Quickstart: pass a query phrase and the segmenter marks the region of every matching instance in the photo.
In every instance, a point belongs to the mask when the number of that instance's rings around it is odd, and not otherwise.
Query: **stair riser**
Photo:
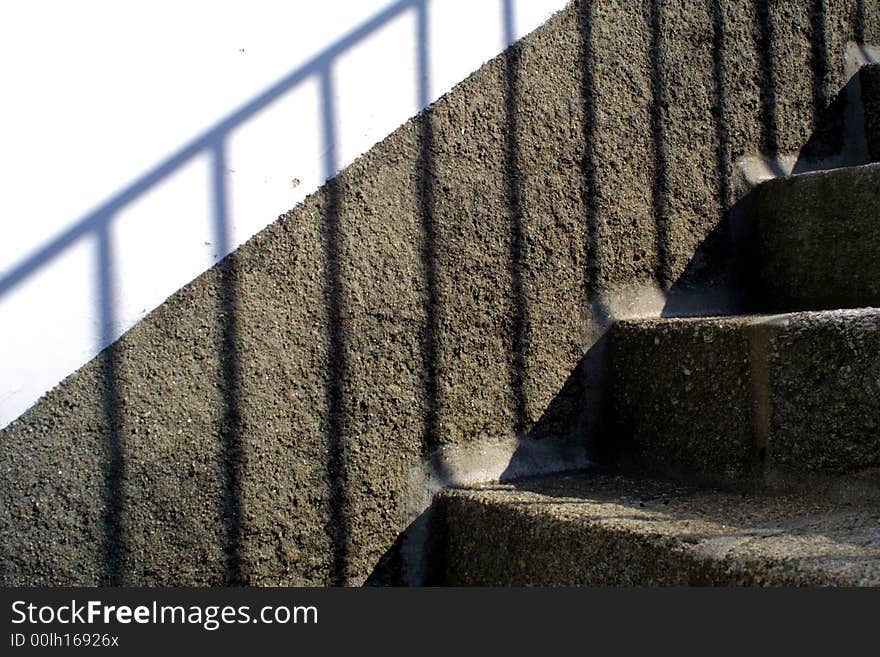
[[[803,313],[757,323],[742,318],[618,323],[612,330],[610,353],[614,419],[617,430],[616,459],[666,475],[693,477],[706,482],[729,482],[759,479],[769,472],[842,473],[880,466],[880,352],[880,316],[874,310],[833,313]]]
[[[880,163],[864,166],[838,169],[770,180],[755,189],[753,201],[759,268],[757,293],[759,305],[771,312],[799,310],[868,307],[880,306],[880,194]]]

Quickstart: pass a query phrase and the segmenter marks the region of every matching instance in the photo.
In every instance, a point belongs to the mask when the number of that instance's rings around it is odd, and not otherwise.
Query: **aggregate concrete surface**
[[[651,3],[600,0],[573,4],[506,53],[494,59],[228,258],[175,294],[104,353],[60,384],[0,435],[0,580],[3,584],[254,585],[360,584],[408,523],[407,476],[441,447],[511,439],[529,433],[595,339],[590,303],[601,292],[632,284],[671,285],[683,273],[733,200],[729,178],[735,161],[747,153],[797,150],[808,138],[828,96],[843,85],[843,45],[857,36],[878,42],[877,2],[812,1]],[[590,441],[560,432],[559,441]]]
[[[880,226],[880,201],[877,191],[880,186],[880,164],[873,164],[800,174],[763,182],[756,191],[754,201],[759,247],[761,290],[766,311],[775,311],[880,306]]]
[[[443,492],[439,505],[449,531],[445,552],[445,580],[450,585],[550,586],[565,585],[663,586],[710,585],[759,586],[811,586],[818,585],[873,586],[880,584],[880,500],[830,495],[824,490],[789,493],[738,493],[697,489],[679,484],[598,474],[584,474],[501,485],[495,484]]]
[[[618,322],[611,330],[611,382],[621,449],[643,466],[660,473],[717,482],[762,478],[767,469],[787,470],[791,473],[842,473],[880,466],[880,436],[877,425],[880,414],[880,310],[867,308],[760,316],[652,319]]]
[[[880,64],[870,64],[863,67],[860,73],[865,122],[866,139],[872,161],[880,161]]]

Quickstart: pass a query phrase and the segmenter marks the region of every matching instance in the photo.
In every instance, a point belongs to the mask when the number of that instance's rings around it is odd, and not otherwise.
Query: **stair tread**
[[[781,585],[817,584],[880,585],[880,498],[859,485],[830,491],[819,486],[810,490],[741,493],[617,475],[590,473],[529,480],[515,483],[482,485],[443,493],[447,511],[454,583],[555,585],[562,584],[758,584]],[[489,580],[471,580],[478,573],[488,574]],[[496,546],[492,549],[479,545],[483,540]]]
[[[807,310],[776,313],[754,313],[738,315],[703,315],[697,316],[632,318],[620,319],[616,323],[623,326],[638,327],[658,327],[681,324],[686,325],[724,325],[733,327],[759,324],[788,322],[814,325],[819,324],[837,324],[880,320],[880,307],[863,307],[861,308],[849,308],[818,310]]]

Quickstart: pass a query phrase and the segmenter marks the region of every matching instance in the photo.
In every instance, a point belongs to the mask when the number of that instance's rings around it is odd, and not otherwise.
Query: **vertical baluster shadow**
[[[762,151],[764,155],[771,158],[771,164],[776,175],[783,175],[786,173],[777,162],[775,157],[779,152],[779,136],[777,118],[777,89],[773,48],[774,34],[771,16],[770,0],[755,0],[755,14],[756,24],[754,34],[759,63],[760,97],[762,132]]]
[[[730,156],[729,145],[729,136],[727,122],[727,108],[726,85],[724,66],[726,51],[726,25],[724,11],[720,0],[713,0],[712,5],[713,39],[713,72],[715,99],[713,113],[716,141],[716,169],[718,177],[718,184],[716,200],[718,211],[721,216],[725,213],[731,201],[732,192],[729,165]]]
[[[509,271],[510,275],[512,324],[510,371],[509,375],[514,407],[514,428],[517,436],[523,435],[527,431],[528,413],[528,403],[526,387],[527,363],[527,352],[529,345],[529,318],[524,279],[526,264],[526,242],[521,188],[522,176],[519,160],[520,153],[518,115],[519,72],[521,64],[521,45],[513,42],[515,38],[514,26],[515,22],[513,0],[503,0],[504,35],[507,43],[513,43],[505,52],[505,104],[506,136],[504,146],[505,191],[510,231]]]
[[[537,459],[554,470],[582,468],[588,464],[605,463],[615,447],[615,440],[609,431],[611,418],[605,382],[607,336],[604,332],[613,318],[601,297],[600,230],[598,215],[601,190],[597,171],[596,144],[599,128],[597,117],[597,94],[595,82],[595,48],[593,42],[594,19],[592,2],[585,0],[576,5],[579,40],[576,56],[580,70],[579,89],[575,89],[583,111],[580,128],[583,139],[581,200],[584,213],[582,231],[582,327],[581,344],[584,354],[554,398],[527,433],[501,477],[501,481],[516,480],[526,474],[533,474]],[[516,77],[509,76],[508,96],[515,98]],[[525,313],[525,333],[529,330],[528,317]],[[516,73],[516,65],[509,68]]]
[[[424,322],[420,336],[421,379],[423,411],[421,445],[421,453],[437,483],[448,484],[453,474],[443,458],[439,420],[441,407],[439,356],[440,318],[441,304],[437,263],[438,233],[436,214],[436,193],[435,136],[432,110],[428,106],[430,99],[430,40],[428,0],[420,0],[415,6],[416,105],[422,112],[418,119],[418,156],[415,164],[416,204],[420,226],[420,261],[424,285],[422,304]],[[442,514],[437,513],[437,503],[433,503],[399,534],[394,543],[382,557],[366,581],[366,586],[409,585],[419,586],[442,584],[445,570],[445,531]]]
[[[419,150],[416,170],[417,182],[417,199],[421,230],[421,263],[425,285],[425,293],[423,301],[424,322],[420,343],[422,366],[424,374],[423,384],[424,408],[422,447],[423,455],[429,458],[435,475],[442,481],[446,481],[450,473],[438,450],[441,445],[439,429],[440,406],[439,369],[440,300],[437,264],[437,224],[435,214],[435,182],[436,174],[434,157],[435,137],[432,111],[425,110],[419,120]],[[430,99],[430,50],[428,9],[426,1],[421,1],[416,8],[417,106],[426,109]]]
[[[616,441],[610,429],[612,420],[607,393],[606,345],[607,339],[604,330],[613,318],[601,297],[601,280],[599,208],[601,191],[597,170],[596,146],[599,136],[595,71],[596,59],[593,37],[594,18],[592,0],[581,0],[578,10],[579,52],[581,75],[579,92],[583,110],[582,127],[584,150],[582,165],[583,183],[582,196],[585,215],[584,238],[584,325],[594,327],[585,331],[583,347],[586,353],[570,377],[575,382],[573,388],[578,398],[574,432],[583,441],[587,459],[593,463],[606,463],[616,446]],[[597,336],[596,329],[603,332]]]
[[[730,138],[727,120],[728,105],[727,100],[727,85],[724,67],[727,55],[727,29],[724,8],[721,0],[712,0],[713,46],[713,74],[715,99],[713,110],[716,146],[715,151],[715,163],[718,182],[716,193],[716,205],[720,222],[713,234],[717,231],[721,233],[719,248],[724,250],[719,265],[727,270],[725,283],[731,294],[730,304],[732,308],[744,308],[747,298],[749,263],[754,258],[746,256],[745,246],[749,243],[747,222],[735,219],[732,207],[734,193],[731,178]],[[711,233],[705,243],[711,249]]]
[[[595,63],[592,40],[593,17],[591,0],[582,0],[579,5],[578,18],[580,36],[581,80],[581,99],[583,110],[583,124],[584,154],[582,163],[583,175],[583,202],[585,213],[585,255],[584,282],[586,307],[583,309],[586,316],[591,312],[591,305],[598,299],[601,271],[599,257],[599,227],[598,212],[600,192],[597,174],[594,148],[597,132],[596,93],[595,88]]]
[[[825,0],[813,0],[811,11],[811,56],[810,60],[813,85],[813,129],[818,128],[821,124],[828,106],[827,80],[830,73],[830,69],[827,42]]]
[[[322,129],[325,148],[325,175],[328,180],[325,186],[324,224],[323,228],[325,280],[324,293],[327,306],[327,366],[325,396],[327,419],[326,439],[327,449],[327,476],[330,487],[327,531],[332,543],[331,583],[336,586],[346,586],[348,565],[348,539],[350,531],[348,480],[346,467],[345,414],[345,381],[347,373],[346,338],[343,323],[343,294],[341,272],[341,192],[337,177],[337,145],[335,121],[336,115],[332,74],[328,67],[320,75]]]
[[[651,36],[650,57],[652,96],[651,119],[653,169],[652,200],[656,239],[655,280],[662,289],[668,289],[671,284],[670,259],[669,246],[670,232],[668,206],[668,159],[664,121],[668,106],[662,72],[662,20],[660,0],[652,0],[650,11],[650,26]]]
[[[242,476],[245,456],[242,443],[240,398],[241,392],[241,358],[239,350],[237,279],[237,253],[231,253],[220,263],[217,317],[220,340],[220,389],[223,398],[219,440],[223,463],[224,493],[222,512],[224,523],[226,560],[225,579],[227,585],[245,585],[242,551]],[[214,144],[212,151],[212,180],[215,240],[220,253],[227,253],[231,246],[231,239],[228,210],[227,166],[225,144],[221,141]]]
[[[109,216],[103,219],[97,232],[97,281],[101,328],[101,344],[108,344],[102,355],[102,402],[106,425],[104,433],[103,457],[104,465],[103,503],[104,547],[104,574],[101,582],[102,586],[120,586],[123,582],[123,571],[126,553],[126,544],[122,514],[125,506],[124,483],[124,451],[122,430],[121,397],[119,386],[119,357],[117,344],[112,344],[116,319],[114,293],[115,277],[110,223]]]
[[[829,164],[839,166],[846,162],[854,163],[861,155],[858,151],[859,133],[862,129],[863,119],[856,116],[854,106],[859,95],[858,81],[850,81],[839,94],[829,93],[829,84],[832,72],[828,47],[828,12],[825,0],[812,0],[810,7],[810,68],[812,88],[812,132],[801,148],[793,172],[798,173],[809,169],[823,168]]]
[[[863,44],[865,42],[866,34],[866,10],[864,0],[856,0],[856,6],[854,16],[854,35],[855,39],[859,44]]]

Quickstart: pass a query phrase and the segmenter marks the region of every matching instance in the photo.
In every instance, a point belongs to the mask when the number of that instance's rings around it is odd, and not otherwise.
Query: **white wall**
[[[0,3],[0,226],[0,427],[9,423],[47,391],[109,344],[167,297],[319,187],[321,183],[503,49],[509,41],[530,32],[566,4],[565,0],[350,0],[294,1],[243,0],[120,2],[116,0],[21,0]]]

